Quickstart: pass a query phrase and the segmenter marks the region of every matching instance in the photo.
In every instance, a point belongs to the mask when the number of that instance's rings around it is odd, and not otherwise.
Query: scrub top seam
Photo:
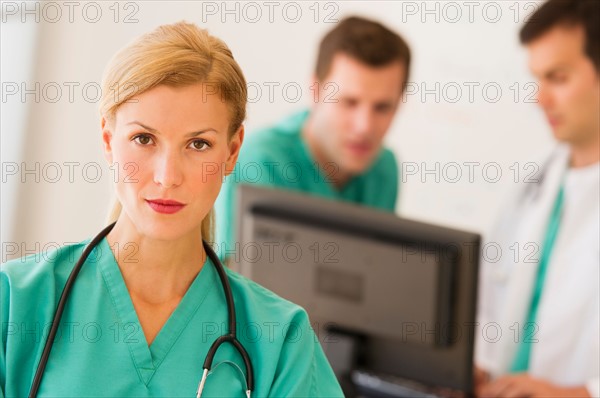
[[[311,371],[311,384],[310,395],[313,396],[317,396],[316,392],[317,388],[316,387],[317,383],[316,378],[316,362],[314,359],[315,354],[316,356],[316,352],[313,352],[312,358]],[[315,347],[313,342],[313,344],[313,350]]]
[[[144,339],[143,347],[139,347],[134,344],[128,344],[128,349],[133,360],[137,374],[143,384],[148,388],[151,381],[161,365],[195,315],[214,287],[216,278],[215,271],[207,269],[212,281],[207,282],[205,291],[201,292],[194,309],[180,314],[176,314],[178,307],[171,316],[175,315],[175,318],[169,318],[157,336],[154,341],[160,343],[155,346],[152,345],[148,346]],[[118,302],[119,296],[111,287],[111,283],[117,284],[110,270],[105,267],[101,267],[101,272],[119,320],[123,323],[123,311],[127,311],[127,303]],[[164,342],[161,342],[161,333],[166,330],[167,332],[172,329],[179,329],[179,332],[171,337],[167,334]],[[198,289],[201,279],[194,279],[189,289]],[[203,267],[214,267],[212,261],[207,257]],[[144,367],[145,357],[148,353],[151,367]],[[144,377],[141,372],[152,369],[148,377]],[[139,355],[143,356],[144,362],[140,362],[137,357],[137,351],[140,351]],[[203,269],[201,269],[195,278],[202,278],[202,273]],[[188,290],[182,300],[188,296],[187,292],[194,294]],[[189,297],[186,301],[194,299]],[[138,317],[137,321],[139,327],[139,319]],[[125,294],[130,294],[126,290]]]
[[[105,285],[109,293],[110,299],[113,305],[117,316],[121,324],[124,324],[124,319],[122,315],[121,309],[119,305],[116,300],[115,293],[112,289],[110,281],[113,281],[112,276],[109,271],[104,267],[100,267],[100,271],[102,275]],[[135,369],[141,382],[147,387],[148,385],[144,380],[144,378],[141,373],[140,368],[142,367],[137,360],[133,344],[127,344],[127,347],[134,364]],[[105,237],[102,242],[107,242]],[[110,249],[107,243],[108,248]]]

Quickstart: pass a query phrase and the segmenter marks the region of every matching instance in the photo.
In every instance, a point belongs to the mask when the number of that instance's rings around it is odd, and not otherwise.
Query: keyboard
[[[388,398],[439,398],[439,396],[427,391],[426,387],[416,382],[409,380],[393,376],[377,374],[359,370],[354,370],[351,375],[351,379],[360,394],[365,397]]]

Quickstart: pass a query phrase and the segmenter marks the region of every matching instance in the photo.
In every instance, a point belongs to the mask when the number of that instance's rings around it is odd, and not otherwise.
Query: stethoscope
[[[217,338],[210,347],[203,365],[203,373],[197,391],[197,398],[201,396],[209,372],[212,366],[213,359],[219,347],[226,342],[231,343],[237,350],[243,359],[246,370],[246,396],[249,398],[254,388],[254,381],[253,370],[249,355],[236,336],[236,320],[235,309],[232,291],[223,265],[209,245],[203,240],[204,249],[216,268],[223,287],[228,309],[228,333]],[[82,266],[91,252],[98,244],[113,228],[116,222],[103,229],[87,246],[72,271],[66,283],[60,298],[44,348],[29,394],[30,398],[36,397],[53,344],[69,293]]]

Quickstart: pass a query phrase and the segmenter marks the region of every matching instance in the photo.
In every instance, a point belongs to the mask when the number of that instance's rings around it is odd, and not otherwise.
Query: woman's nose
[[[181,184],[183,177],[180,155],[177,154],[172,151],[165,151],[159,155],[154,163],[154,182],[166,188],[170,188]]]

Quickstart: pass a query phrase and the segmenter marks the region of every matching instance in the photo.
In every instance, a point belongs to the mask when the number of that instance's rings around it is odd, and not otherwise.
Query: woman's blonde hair
[[[133,97],[160,85],[179,87],[205,82],[207,94],[216,94],[227,103],[230,111],[229,138],[233,136],[246,118],[247,88],[246,81],[240,68],[226,44],[206,31],[191,23],[179,22],[174,24],[160,26],[153,31],[141,36],[117,53],[110,62],[103,77],[100,113],[108,122],[113,122],[119,106]],[[209,242],[213,242],[213,209],[202,221],[202,237]],[[122,210],[121,204],[116,198],[109,213],[109,223],[116,221]]]

